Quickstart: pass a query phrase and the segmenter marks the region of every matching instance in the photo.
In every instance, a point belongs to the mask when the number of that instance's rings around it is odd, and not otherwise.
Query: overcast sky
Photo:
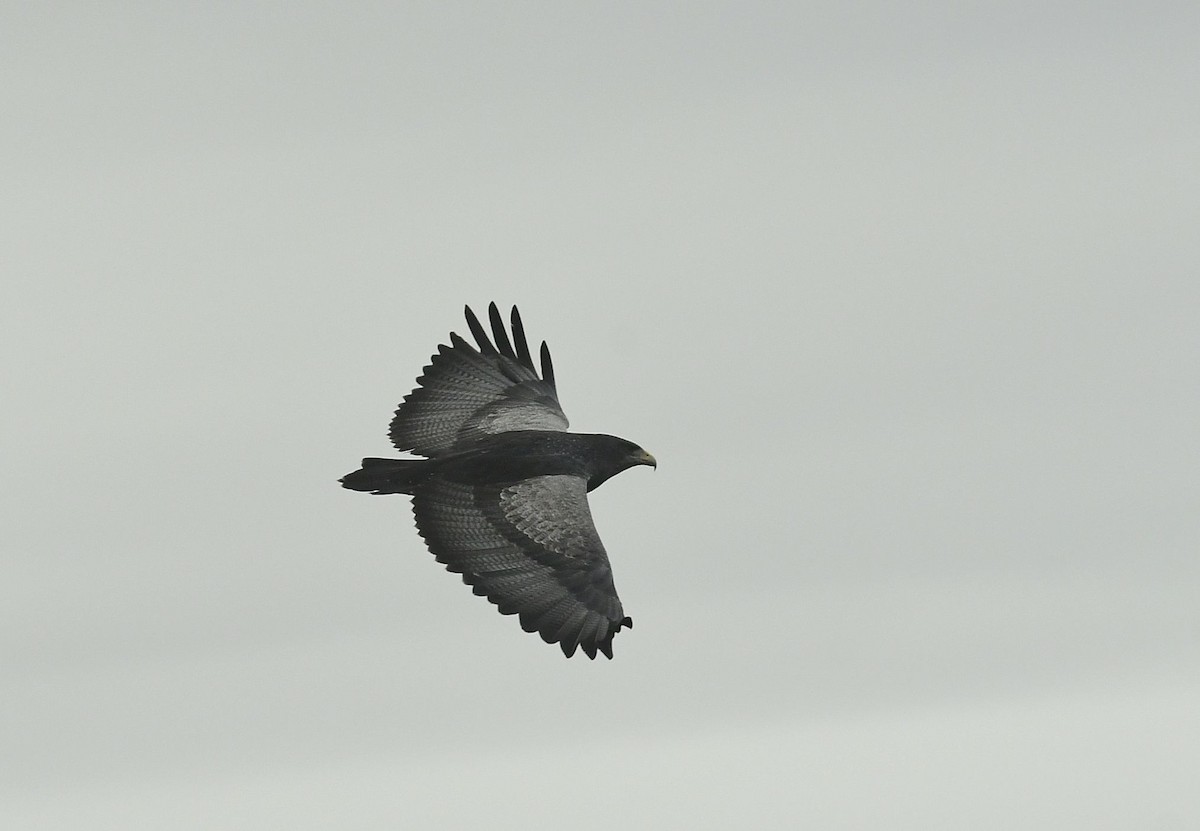
[[[1200,6],[1181,3],[740,3],[6,4],[0,15],[0,333],[3,576],[0,591],[0,827],[18,829],[733,829],[1195,829],[1200,821],[1200,131]],[[617,635],[614,661],[567,660],[447,575],[420,544],[406,497],[367,497],[336,485],[366,455],[386,455],[390,414],[469,304],[519,303],[530,338],[551,343],[562,402],[575,430],[618,433],[655,453],[660,467],[629,470],[591,496],[633,630]]]

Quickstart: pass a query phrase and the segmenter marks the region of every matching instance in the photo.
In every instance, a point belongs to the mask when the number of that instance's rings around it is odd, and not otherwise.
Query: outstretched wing
[[[549,350],[543,341],[540,353],[542,376],[536,371],[517,308],[513,306],[511,320],[513,337],[511,343],[495,302],[488,306],[494,344],[470,308],[465,309],[466,318],[479,349],[475,349],[457,334],[451,333],[451,346],[442,345],[418,381],[419,387],[404,398],[390,426],[389,436],[396,448],[434,457],[486,436],[514,430],[566,430],[569,423],[558,402]]]
[[[611,659],[613,635],[623,627],[632,627],[632,620],[625,616],[615,589],[607,556],[593,523],[586,497],[586,480],[572,475],[541,476],[505,485],[478,486],[435,478],[418,488],[412,503],[417,526],[432,553],[452,572],[460,573],[475,594],[486,596],[504,614],[518,614],[523,630],[539,633],[547,643],[558,643],[569,658],[579,647],[592,659],[598,650]]]

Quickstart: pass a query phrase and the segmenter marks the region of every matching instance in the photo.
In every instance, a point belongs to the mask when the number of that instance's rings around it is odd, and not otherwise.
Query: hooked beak
[[[656,470],[657,465],[655,457],[646,451],[639,448],[633,455],[636,464],[650,466]]]

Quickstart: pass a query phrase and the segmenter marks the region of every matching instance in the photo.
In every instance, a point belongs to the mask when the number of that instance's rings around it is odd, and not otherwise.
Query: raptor
[[[536,365],[516,306],[511,311],[511,338],[495,302],[488,307],[491,335],[468,306],[464,311],[476,347],[452,332],[449,346],[442,345],[395,413],[388,435],[396,448],[425,458],[364,458],[361,468],[340,479],[344,487],[373,494],[410,494],[417,528],[434,557],[507,615],[517,615],[523,629],[559,646],[568,658],[580,650],[593,660],[598,652],[611,659],[614,634],[632,626],[615,589],[611,565],[590,513],[587,494],[616,474],[636,465],[657,466],[654,457],[632,442],[611,435],[572,433],[558,399],[550,353],[543,341]]]

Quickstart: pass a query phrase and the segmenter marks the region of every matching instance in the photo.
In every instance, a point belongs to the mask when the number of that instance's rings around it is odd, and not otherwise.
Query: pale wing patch
[[[488,434],[495,434],[519,430],[551,430],[566,431],[569,425],[566,417],[561,412],[551,408],[549,404],[541,400],[533,402],[519,401],[510,399],[488,404],[470,418],[459,432],[459,437],[470,438],[476,432],[481,431]]]
[[[501,509],[506,519],[520,532],[538,544],[563,556],[584,560],[602,560],[605,556],[605,551],[594,526],[586,496],[586,481],[578,477],[560,475],[539,477],[515,483],[502,489],[500,493]]]

